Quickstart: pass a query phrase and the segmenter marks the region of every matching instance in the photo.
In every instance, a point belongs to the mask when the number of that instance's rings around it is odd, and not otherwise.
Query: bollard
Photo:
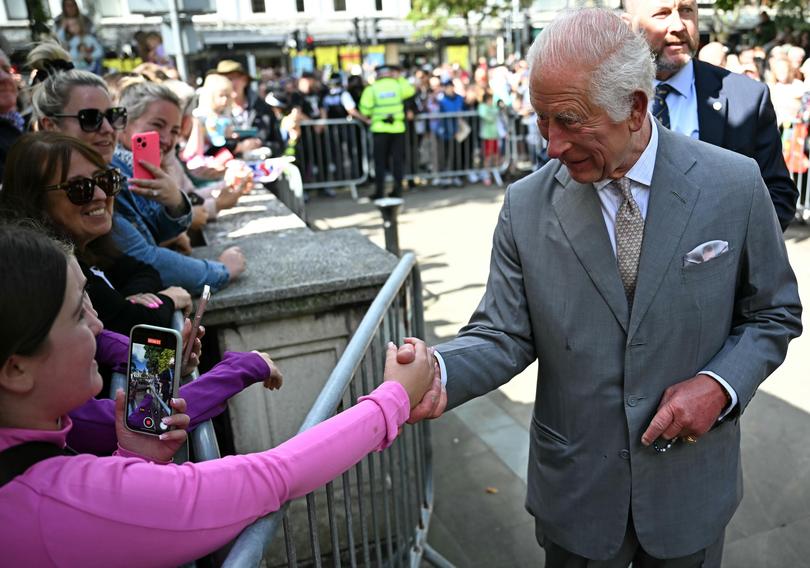
[[[382,215],[386,250],[397,256],[400,256],[400,251],[398,237],[398,214],[404,202],[403,198],[393,197],[385,197],[387,198],[378,199],[374,201],[375,206],[379,209]]]

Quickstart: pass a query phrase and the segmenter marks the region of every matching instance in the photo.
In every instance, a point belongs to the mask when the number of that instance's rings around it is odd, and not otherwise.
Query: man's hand
[[[181,398],[172,399],[170,404],[176,413],[164,418],[166,424],[175,428],[162,433],[159,437],[133,432],[124,426],[125,400],[124,391],[120,389],[116,393],[115,403],[116,425],[116,432],[119,446],[129,451],[157,462],[167,462],[171,460],[177,451],[187,439],[186,429],[191,421],[186,413],[186,401]]]
[[[697,438],[704,434],[712,427],[727,404],[726,391],[720,383],[708,375],[700,374],[694,377],[671,386],[665,390],[657,411],[649,426],[642,436],[642,444],[647,446],[660,437],[669,440],[682,436],[693,436]]]
[[[440,417],[447,404],[447,395],[446,390],[441,384],[441,370],[433,354],[434,350],[430,347],[431,362],[433,375],[429,389],[418,403],[411,409],[411,413],[407,421],[410,425],[425,419],[432,419]],[[417,340],[413,338],[405,338],[405,344],[398,349],[396,359],[399,364],[407,364],[413,361],[415,354],[414,350]]]
[[[416,406],[430,387],[434,364],[432,354],[423,341],[413,338],[409,338],[406,345],[398,348],[392,343],[388,343],[384,373],[384,380],[398,382],[403,386],[408,394],[411,410]]]

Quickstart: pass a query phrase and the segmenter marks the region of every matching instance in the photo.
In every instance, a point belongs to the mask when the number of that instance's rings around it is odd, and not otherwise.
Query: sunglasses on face
[[[65,114],[53,114],[49,116],[60,118],[76,118],[83,132],[96,132],[101,129],[105,117],[113,129],[118,130],[123,130],[127,124],[127,110],[123,107],[112,107],[104,111],[97,109],[85,109],[79,110],[77,114],[73,115]]]
[[[90,203],[93,199],[95,191],[95,187],[100,187],[107,197],[112,197],[118,194],[124,186],[125,178],[117,169],[110,169],[93,175],[91,179],[86,177],[75,178],[56,185],[45,187],[44,190],[49,191],[60,190],[65,191],[70,202],[76,205],[84,205]]]

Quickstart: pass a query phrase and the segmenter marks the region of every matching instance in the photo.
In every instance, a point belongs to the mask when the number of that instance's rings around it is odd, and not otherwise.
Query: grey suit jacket
[[[489,281],[478,309],[456,338],[437,347],[446,364],[450,407],[499,387],[537,358],[540,366],[531,428],[527,506],[547,538],[571,551],[596,560],[615,556],[624,536],[630,508],[641,545],[653,556],[668,558],[690,554],[715,542],[734,512],[742,496],[738,419],[761,382],[783,361],[789,340],[801,333],[801,310],[795,277],[789,265],[779,225],[756,163],[751,159],[659,128],[659,146],[652,183],[633,310],[628,308],[595,189],[575,182],[557,160],[509,187],[494,236]],[[737,410],[693,445],[679,444],[663,455],[639,443],[665,389],[704,370],[713,371],[730,383],[740,398]],[[683,257],[699,244],[716,239],[728,241],[730,251],[702,264],[683,266]]]

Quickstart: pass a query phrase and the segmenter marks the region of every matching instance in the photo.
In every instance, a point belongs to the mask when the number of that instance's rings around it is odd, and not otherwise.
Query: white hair
[[[527,55],[531,74],[540,71],[558,71],[578,68],[590,73],[590,98],[615,121],[625,120],[630,115],[634,93],[640,91],[645,93],[650,100],[653,95],[653,82],[655,71],[652,54],[643,36],[635,32],[614,12],[599,8],[587,8],[560,13],[536,38]]]

